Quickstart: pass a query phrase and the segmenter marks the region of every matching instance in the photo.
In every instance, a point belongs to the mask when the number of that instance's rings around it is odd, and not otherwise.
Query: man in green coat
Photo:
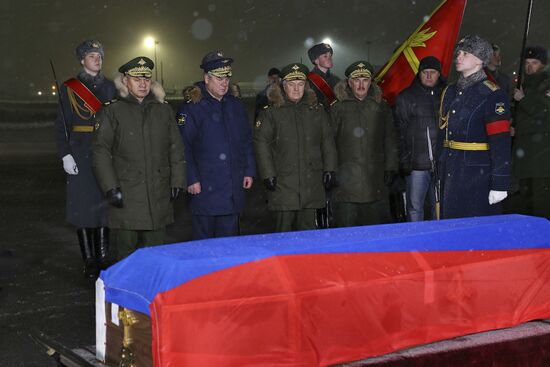
[[[341,227],[386,223],[390,221],[387,187],[398,168],[398,158],[394,123],[391,111],[386,102],[382,101],[380,90],[372,81],[373,67],[366,61],[357,61],[349,66],[344,73],[347,79],[337,84],[335,91],[339,101],[331,107],[331,121],[338,153],[337,186],[333,191],[334,211],[334,221],[336,226]]]
[[[119,259],[126,257],[139,247],[163,244],[165,236],[165,226],[173,222],[173,207],[171,202],[177,198],[186,186],[184,171],[185,167],[183,147],[172,109],[164,100],[165,94],[159,83],[151,81],[153,63],[148,57],[137,57],[119,68],[120,76],[114,80],[118,90],[119,99],[103,108],[97,116],[92,149],[94,171],[100,187],[105,194],[109,203],[109,226],[112,230],[112,238],[117,250]]]
[[[267,92],[270,105],[261,112],[255,124],[254,142],[258,167],[268,193],[268,209],[273,212],[276,223],[276,232],[317,229],[315,211],[325,205],[325,187],[331,186],[336,166],[336,150],[330,128],[328,115],[322,105],[318,103],[315,94],[306,84],[308,69],[304,64],[295,63],[287,66],[281,70],[282,85],[274,85]]]
[[[516,111],[514,123],[515,133],[513,152],[513,173],[519,181],[521,204],[520,213],[550,218],[550,71],[547,65],[547,50],[539,46],[525,48],[525,62],[524,66],[525,76],[522,88],[515,90],[514,97],[516,104]]]

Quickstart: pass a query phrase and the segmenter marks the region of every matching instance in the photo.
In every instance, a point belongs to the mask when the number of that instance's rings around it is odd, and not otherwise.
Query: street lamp
[[[158,68],[157,61],[157,46],[159,43],[156,39],[150,36],[149,36],[144,39],[144,45],[148,48],[153,48],[154,50],[154,57],[155,69],[154,67],[155,73],[155,80],[158,81],[158,76],[157,72]]]

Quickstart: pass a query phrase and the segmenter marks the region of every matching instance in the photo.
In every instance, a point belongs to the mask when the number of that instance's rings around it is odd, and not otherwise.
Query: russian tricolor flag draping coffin
[[[143,249],[102,273],[106,301],[150,315],[152,326],[152,353],[155,366],[325,366],[379,355],[407,347],[476,332],[513,326],[530,320],[550,318],[550,222],[541,218],[511,215],[450,220],[236,237],[193,242]]]

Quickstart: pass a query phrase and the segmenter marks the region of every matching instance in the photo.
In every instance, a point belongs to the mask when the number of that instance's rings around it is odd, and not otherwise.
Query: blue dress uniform
[[[505,91],[489,80],[480,80],[462,90],[455,84],[449,86],[442,96],[441,109],[441,119],[439,139],[440,146],[439,167],[439,176],[441,180],[441,219],[501,214],[501,203],[490,205],[488,199],[490,190],[505,191],[509,190],[510,178],[511,146],[509,105]]]
[[[60,97],[62,102],[59,106],[55,124],[56,142],[60,159],[68,154],[72,155],[78,167],[78,175],[67,175],[67,187],[66,218],[67,222],[79,228],[95,228],[107,226],[107,205],[92,170],[91,161],[91,145],[95,121],[93,113],[87,108],[82,100],[64,84],[60,88]],[[102,102],[107,102],[115,96],[116,90],[114,83],[100,74],[94,77],[83,71],[76,77]]]
[[[193,217],[193,231],[195,239],[233,235],[238,234],[238,216],[243,212],[245,201],[245,192],[243,188],[243,180],[245,176],[255,177],[256,167],[253,149],[251,128],[249,124],[246,111],[242,103],[232,95],[226,94],[220,101],[211,96],[206,89],[204,82],[199,82],[196,87],[200,90],[200,98],[188,101],[180,106],[177,113],[177,119],[184,146],[187,165],[187,184],[201,183],[201,193],[190,196],[190,206]],[[217,217],[218,225],[212,223],[213,217]]]

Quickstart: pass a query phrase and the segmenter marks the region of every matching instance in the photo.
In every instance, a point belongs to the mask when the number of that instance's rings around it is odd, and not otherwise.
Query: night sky
[[[0,30],[3,54],[1,63],[4,74],[0,81],[0,99],[15,98],[23,99],[35,96],[38,90],[48,90],[52,82],[49,58],[54,61],[60,82],[77,73],[80,67],[74,55],[74,48],[85,39],[96,39],[103,43],[105,49],[104,74],[111,78],[115,75],[119,66],[135,56],[143,55],[154,58],[153,50],[145,48],[143,40],[147,36],[152,36],[158,41],[157,56],[160,77],[160,63],[162,59],[164,84],[167,90],[178,90],[202,77],[198,66],[203,55],[209,51],[219,49],[235,59],[233,80],[264,85],[266,71],[273,66],[280,66],[301,60],[310,67],[306,52],[308,44],[330,37],[334,48],[335,74],[342,76],[345,67],[355,60],[364,58],[379,66],[391,56],[392,51],[412,33],[440,2],[440,0],[347,0],[338,1],[212,0],[188,1],[81,1],[1,0],[0,5]],[[509,73],[516,71],[528,0],[469,0],[460,35],[475,33],[501,45],[504,55],[503,70]],[[528,44],[539,44],[550,48],[550,0],[534,0],[533,11]]]

